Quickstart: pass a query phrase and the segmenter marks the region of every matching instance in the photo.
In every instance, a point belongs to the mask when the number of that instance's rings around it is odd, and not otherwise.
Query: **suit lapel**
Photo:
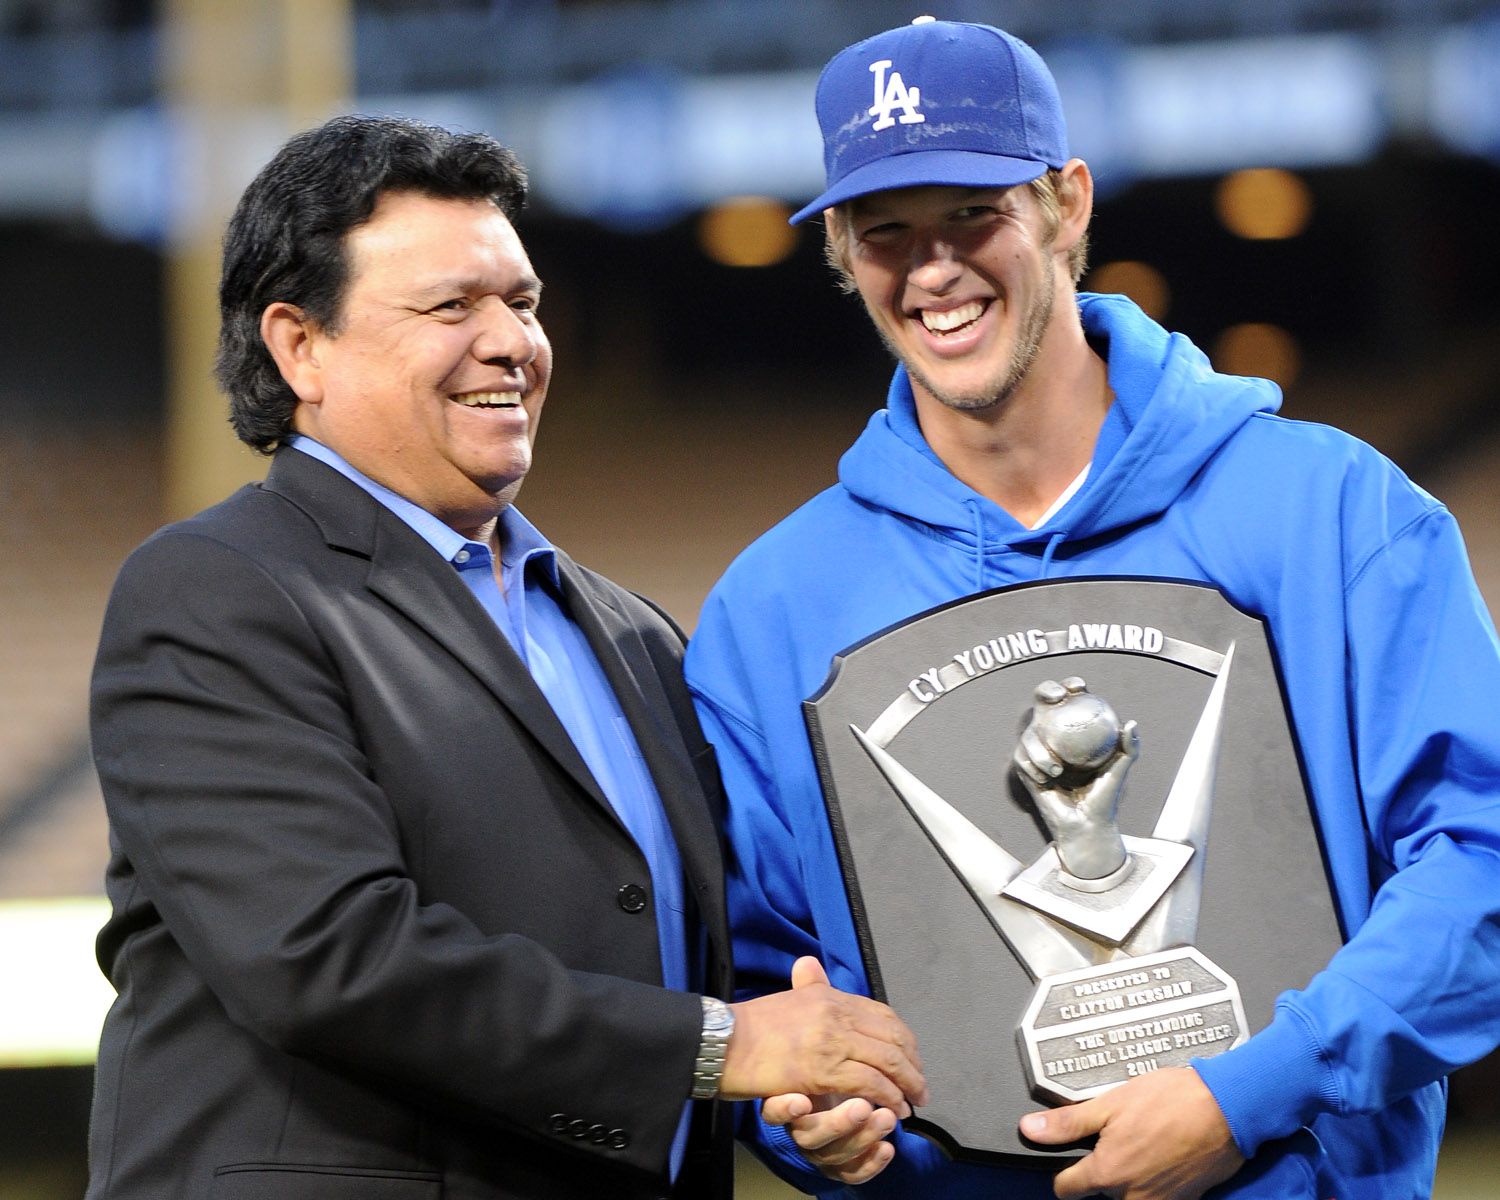
[[[609,603],[565,553],[558,551],[557,560],[569,612],[589,641],[632,729],[659,794],[690,881],[716,891],[722,872],[717,833],[692,762],[688,758],[682,735],[671,716],[673,709],[637,627]]]
[[[441,561],[428,543],[375,499],[327,465],[288,448],[277,453],[264,486],[292,501],[318,523],[331,549],[356,553],[370,561],[367,587],[425,631],[472,674],[494,695],[513,717],[578,785],[619,824],[618,819],[565,729],[518,654],[452,568]]]

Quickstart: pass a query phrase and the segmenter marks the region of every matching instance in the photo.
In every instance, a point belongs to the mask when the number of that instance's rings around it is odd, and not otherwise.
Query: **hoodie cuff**
[[[1222,1111],[1240,1153],[1249,1159],[1264,1142],[1290,1135],[1322,1113],[1338,1110],[1338,1095],[1333,1074],[1311,1032],[1291,1010],[1279,1005],[1272,1023],[1238,1048],[1214,1057],[1192,1059],[1191,1064],[1208,1087]]]

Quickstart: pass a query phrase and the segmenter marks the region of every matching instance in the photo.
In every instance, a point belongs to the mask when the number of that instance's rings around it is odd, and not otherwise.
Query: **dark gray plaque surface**
[[[1040,871],[1051,853],[1049,832],[1011,764],[1041,683],[1077,676],[1139,730],[1140,751],[1118,800],[1117,824],[1128,845],[1144,848],[1161,839],[1168,796],[1181,794],[1210,727],[1212,756],[1200,776],[1206,835],[1161,903],[1129,937],[1098,940],[1103,956],[1152,953],[1144,928],[1154,922],[1163,946],[1190,946],[1239,991],[1244,1036],[1268,1024],[1278,993],[1305,985],[1342,942],[1297,751],[1264,624],[1203,585],[1115,578],[1067,580],[1002,589],[935,610],[866,640],[836,658],[824,688],[804,706],[872,989],[903,1016],[919,1040],[933,1101],[907,1124],[963,1158],[1028,1162],[1077,1156],[1025,1143],[1016,1130],[1020,1115],[1059,1097],[1032,1086],[1028,1071],[1085,1072],[1090,1063],[1135,1056],[1133,1071],[1221,1051],[1234,1043],[1219,1027],[1235,1022],[1209,1006],[1173,1022],[1171,1005],[1135,1022],[1101,1022],[1109,1058],[1087,1059],[1090,1030],[1079,1029],[1076,1056],[1046,1044],[1046,1015],[1029,1053],[1020,1028],[1043,980],[1068,968],[1066,953],[1092,952],[1097,941],[998,892],[1005,879],[975,889],[976,869],[959,863],[970,850]],[[1013,913],[1062,932],[1062,957],[1033,954]],[[910,801],[920,791],[956,815],[954,826],[935,836]],[[1176,921],[1163,933],[1162,916],[1175,903]],[[1173,1053],[1150,1056],[1165,1037]]]

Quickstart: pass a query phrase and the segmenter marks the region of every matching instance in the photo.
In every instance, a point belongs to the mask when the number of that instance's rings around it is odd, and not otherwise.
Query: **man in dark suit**
[[[106,618],[93,685],[93,740],[112,828],[111,919],[99,937],[99,962],[120,993],[102,1032],[91,1143],[91,1198],[427,1198],[713,1195],[728,1191],[723,1125],[713,1101],[795,1092],[859,1094],[902,1111],[926,1098],[910,1034],[886,1007],[832,990],[811,959],[792,990],[732,1007],[720,856],[717,774],[680,677],[681,633],[646,602],[570,562],[510,505],[527,471],[552,359],[536,313],[541,287],[511,224],[525,196],[520,164],[493,141],[393,119],[341,118],[290,141],[249,187],[226,234],[219,369],[239,437],[274,456],[266,481],[152,537],[124,565]]]

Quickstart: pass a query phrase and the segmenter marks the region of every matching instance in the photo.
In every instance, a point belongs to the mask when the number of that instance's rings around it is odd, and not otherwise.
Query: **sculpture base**
[[[1112,947],[1120,946],[1178,877],[1193,854],[1193,847],[1175,842],[1126,835],[1123,839],[1128,856],[1119,882],[1104,890],[1094,890],[1087,881],[1077,881],[1062,867],[1054,846],[1049,845],[1039,858],[1002,889],[1002,894],[1051,916]]]

